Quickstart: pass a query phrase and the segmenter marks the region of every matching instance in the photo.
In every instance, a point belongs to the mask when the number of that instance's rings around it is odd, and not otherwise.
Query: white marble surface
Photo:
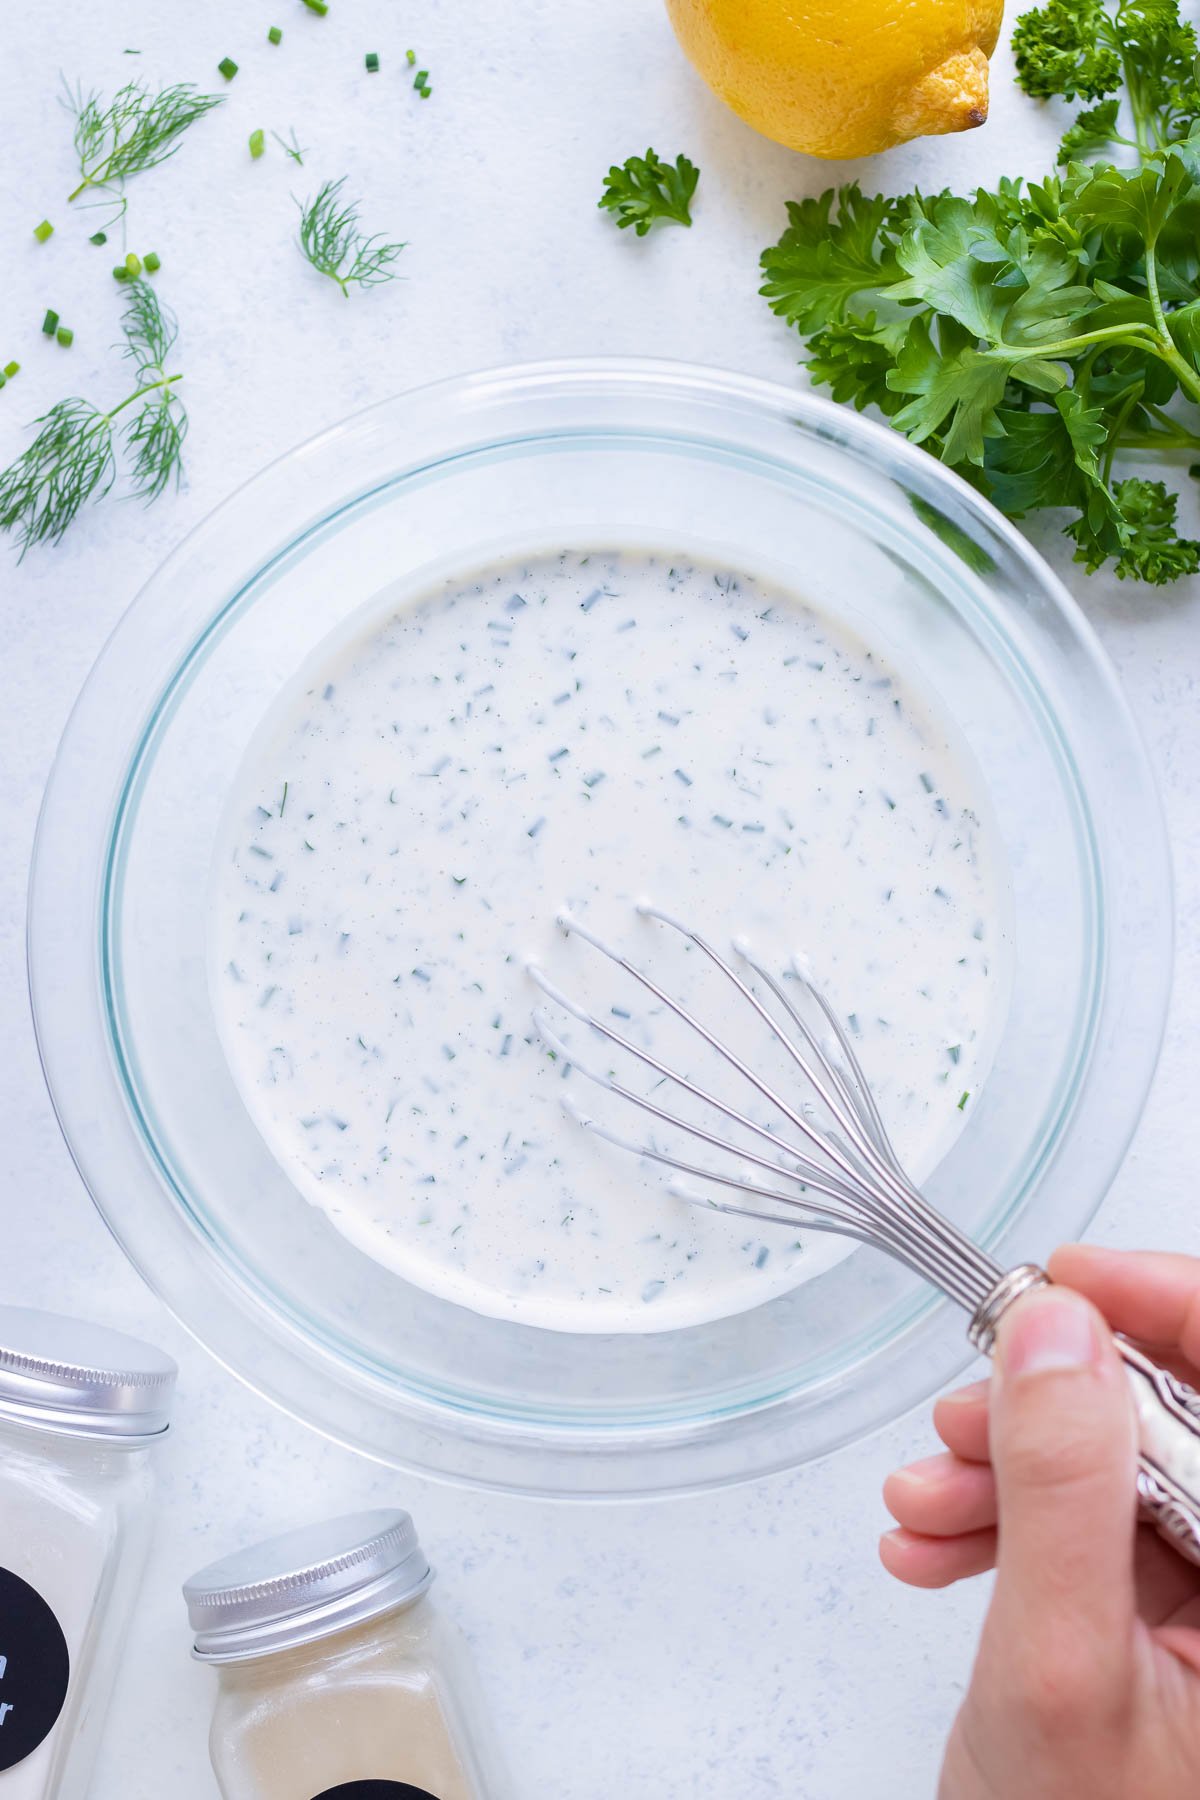
[[[164,1452],[164,1515],[94,1788],[95,1800],[212,1800],[205,1744],[210,1675],[190,1662],[177,1585],[198,1562],[235,1543],[318,1514],[396,1499],[413,1510],[442,1573],[441,1596],[469,1631],[523,1800],[769,1800],[916,1800],[931,1794],[943,1736],[967,1677],[983,1592],[924,1597],[889,1586],[874,1560],[883,1473],[930,1441],[924,1417],[912,1417],[820,1466],[712,1498],[624,1509],[568,1509],[447,1490],[375,1468],[272,1411],[188,1340],[134,1275],[96,1216],[60,1140],[38,1070],[24,986],[24,879],[41,787],[65,716],[99,646],[138,587],[183,532],[267,460],[370,400],[440,374],[526,357],[594,351],[667,353],[794,381],[797,344],[756,297],[756,252],[779,232],[783,201],[839,175],[758,140],[710,98],[679,57],[657,0],[526,0],[517,8],[476,0],[336,0],[322,21],[291,0],[185,5],[158,0],[6,8],[0,170],[0,358],[25,365],[0,398],[0,465],[21,448],[26,420],[68,391],[114,393],[119,290],[62,198],[72,185],[68,122],[56,99],[57,70],[108,90],[132,75],[221,86],[214,65],[227,53],[242,64],[223,112],[198,127],[175,161],[130,186],[130,246],[162,255],[161,291],[178,310],[191,421],[187,491],[146,511],[109,502],[20,567],[0,548],[0,1295],[90,1314],[163,1341],[182,1363],[177,1432]],[[1200,592],[1150,592],[1076,574],[1048,533],[1044,536],[1119,665],[1163,785],[1177,859],[1179,971],[1168,1045],[1140,1135],[1095,1227],[1106,1241],[1198,1247],[1195,1200],[1200,1124],[1194,1096],[1200,1039]],[[346,172],[371,224],[409,239],[401,283],[345,301],[298,260],[290,195]],[[1044,167],[1055,126],[1015,91],[1004,56],[995,65],[993,119],[983,132],[900,151],[860,172],[879,186],[955,184]],[[694,231],[620,237],[594,206],[604,168],[650,141],[663,153],[685,149],[703,169]],[[305,170],[245,152],[250,129],[295,126],[310,151]],[[433,98],[419,102],[401,67],[409,41],[431,72]],[[37,335],[47,304],[77,330],[70,352]],[[30,233],[44,214],[59,227],[45,248]],[[383,73],[362,72],[367,49],[381,52]],[[264,42],[271,21],[285,27],[279,50]]]

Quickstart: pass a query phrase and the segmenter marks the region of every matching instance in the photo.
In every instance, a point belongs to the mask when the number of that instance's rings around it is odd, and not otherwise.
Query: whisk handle
[[[1121,1334],[1115,1334],[1116,1346],[1125,1363],[1139,1424],[1139,1457],[1137,1488],[1141,1515],[1183,1557],[1200,1566],[1200,1393],[1160,1366]],[[1026,1264],[1006,1273],[981,1303],[967,1329],[972,1342],[985,1354],[991,1354],[999,1318],[1020,1294],[1049,1282],[1049,1278],[1037,1265]]]
[[[1125,1362],[1139,1421],[1140,1450],[1137,1483],[1141,1514],[1185,1559],[1200,1565],[1200,1393],[1165,1370],[1132,1343],[1117,1334],[1116,1344]]]

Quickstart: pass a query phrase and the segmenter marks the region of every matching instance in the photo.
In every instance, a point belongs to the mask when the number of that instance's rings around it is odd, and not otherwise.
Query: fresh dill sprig
[[[188,424],[186,411],[174,385],[180,377],[167,377],[166,362],[179,332],[174,314],[161,304],[147,282],[134,281],[122,321],[126,341],[125,356],[135,363],[143,403],[126,429],[125,444],[131,460],[129,469],[132,491],[148,502],[158,497],[172,481],[178,486],[182,470],[181,455]]]
[[[130,459],[129,472],[132,493],[149,503],[160,496],[172,482],[178,488],[182,474],[182,449],[188,426],[187,414],[171,381],[180,379],[175,376],[153,384],[155,391],[132,417],[125,434],[125,447]]]
[[[166,360],[178,336],[177,320],[171,310],[162,305],[153,289],[145,281],[135,280],[131,285],[129,298],[122,317],[122,326],[126,341],[123,354],[135,363],[139,380],[156,379],[163,373]]]
[[[67,93],[66,103],[75,118],[74,145],[79,161],[80,182],[67,198],[74,202],[87,188],[120,188],[129,177],[155,166],[175,154],[184,131],[223,101],[220,96],[199,93],[192,83],[178,83],[153,93],[145,84],[133,82],[122,87],[106,105],[95,91],[85,98],[81,89]]]
[[[612,165],[604,180],[604,191],[598,205],[614,214],[619,228],[634,227],[637,236],[645,236],[657,220],[671,220],[684,226],[691,226],[690,203],[698,183],[700,171],[685,155],[678,155],[674,164],[659,158],[651,147],[644,157],[631,156],[621,165]]]
[[[395,278],[391,266],[404,248],[404,243],[385,242],[381,234],[364,235],[358,228],[358,203],[341,201],[340,194],[345,177],[337,181],[324,183],[313,201],[301,204],[300,244],[303,254],[315,269],[335,282],[348,298],[350,286],[369,287]]]
[[[303,160],[306,148],[299,146],[295,130],[291,128],[290,134],[291,140],[290,144],[277,132],[273,130],[272,135],[286,155],[299,165],[303,166]]]
[[[57,543],[84,504],[92,498],[100,499],[111,487],[116,474],[111,417],[80,397],[62,400],[35,421],[41,427],[32,443],[0,477],[0,529],[16,532],[21,545],[20,559],[34,543]]]
[[[16,534],[22,559],[33,544],[58,543],[85,503],[106,496],[116,478],[115,421],[128,408],[137,407],[124,435],[131,491],[150,502],[181,474],[181,451],[187,427],[186,413],[174,387],[183,376],[166,372],[165,364],[177,334],[176,322],[144,280],[134,282],[123,318],[126,356],[136,364],[137,386],[107,411],[78,396],[61,401],[34,422],[40,427],[32,443],[0,477],[0,529]]]

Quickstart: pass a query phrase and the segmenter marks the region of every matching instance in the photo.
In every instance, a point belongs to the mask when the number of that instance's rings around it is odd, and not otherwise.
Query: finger
[[[1135,1550],[1135,1566],[1139,1616],[1151,1627],[1187,1621],[1200,1600],[1200,1570],[1187,1562],[1161,1538],[1151,1526],[1143,1525],[1138,1529]]]
[[[926,1536],[948,1537],[991,1527],[996,1524],[996,1493],[993,1473],[989,1465],[962,1461],[952,1454],[929,1457],[890,1474],[883,1487],[883,1501],[899,1524]]]
[[[945,1446],[962,1460],[985,1463],[989,1458],[988,1439],[988,1409],[989,1381],[984,1380],[942,1396],[935,1404],[933,1417],[935,1429]]]
[[[1156,1347],[1177,1347],[1192,1364],[1200,1367],[1200,1260],[1180,1254],[1157,1252],[1119,1252],[1076,1243],[1058,1248],[1051,1257],[1047,1268],[1053,1279],[1084,1294],[1099,1308],[1114,1328]]]
[[[1025,1294],[1001,1319],[997,1337],[990,1411],[990,1441],[1000,1509],[998,1578],[988,1623],[991,1652],[1001,1659],[1020,1658],[1036,1642],[1042,1668],[1069,1670],[1073,1679],[1114,1694],[1128,1678],[1135,1618],[1133,1564],[1137,1438],[1131,1395],[1110,1332],[1089,1301],[1063,1287],[1051,1286]]]
[[[985,1572],[994,1566],[996,1557],[996,1530],[983,1530],[955,1538],[924,1537],[902,1527],[886,1532],[880,1540],[879,1551],[884,1568],[895,1578],[912,1587],[938,1589]]]

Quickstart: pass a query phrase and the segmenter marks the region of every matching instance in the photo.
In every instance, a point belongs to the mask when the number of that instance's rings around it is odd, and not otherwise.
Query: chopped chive
[[[6,378],[1,371],[0,374],[0,389],[6,384]]]
[[[267,36],[270,43],[277,46],[282,40],[283,33],[282,29],[276,26],[271,26],[268,31]]]
[[[263,129],[257,128],[249,136],[248,145],[251,158],[258,159],[263,155],[265,148],[265,135]]]
[[[143,266],[147,273],[156,273],[161,266],[161,260],[156,252],[149,252],[143,260]]]
[[[405,53],[406,61],[409,66],[415,66],[416,60],[415,52],[411,49],[407,49]]]
[[[238,72],[238,64],[226,55],[217,65],[218,70],[227,82],[232,80]]]
[[[432,90],[428,85],[428,70],[417,70],[413,83],[414,88],[422,98],[428,97]]]
[[[49,337],[55,335],[59,322],[59,314],[52,309],[47,309],[42,324],[42,332]]]
[[[53,235],[54,227],[48,220],[43,219],[34,229],[33,234],[39,243],[44,243]]]
[[[143,265],[140,258],[134,252],[128,252],[125,258],[125,267],[130,278],[135,279],[141,274]]]
[[[63,347],[70,347],[73,342],[74,333],[72,329],[61,325],[57,328],[56,335],[56,340],[59,345]]]
[[[304,5],[311,11],[320,16],[324,17],[329,12],[329,7],[326,0],[303,0]]]
[[[127,282],[132,278],[129,269],[123,264],[113,266],[112,273],[115,279],[120,282]]]
[[[91,235],[89,241],[94,245],[101,246],[107,243],[107,234],[103,231],[98,231]]]
[[[380,68],[380,58],[378,53],[372,52],[365,55],[365,67],[368,72],[379,72]]]
[[[965,1109],[966,1104],[970,1096],[970,1091],[968,1090],[963,1092],[957,1104],[957,1109],[961,1111]]]
[[[10,379],[20,372],[20,363],[14,360],[4,365],[3,372],[6,379]]]

